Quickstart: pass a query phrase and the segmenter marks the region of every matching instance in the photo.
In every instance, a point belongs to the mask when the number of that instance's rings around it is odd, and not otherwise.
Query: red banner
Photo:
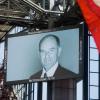
[[[93,0],[77,0],[78,4],[79,4],[80,8],[82,11],[84,17],[88,26],[90,32],[91,32],[96,44],[100,54],[100,7],[99,6],[95,4]]]

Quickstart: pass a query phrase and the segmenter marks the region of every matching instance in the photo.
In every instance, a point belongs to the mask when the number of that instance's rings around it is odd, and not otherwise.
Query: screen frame
[[[83,76],[80,78],[79,76],[78,79],[83,79],[84,77],[83,78],[84,74],[84,24],[79,24],[79,25],[62,27],[58,27],[56,28],[43,30],[34,32],[20,32],[16,34],[8,34],[6,38],[5,49],[6,50],[5,55],[5,59],[8,59],[7,58],[8,44],[8,38],[16,37],[21,36],[29,35],[40,34],[48,32],[52,32],[64,30],[71,29],[79,28],[79,40],[83,41],[82,42],[82,46],[83,44],[82,49],[82,56],[81,54],[82,58],[82,63],[81,61],[82,65],[81,67],[83,68],[80,68],[79,66],[79,70],[83,70],[82,74],[83,72]],[[48,79],[48,80],[47,79],[33,80],[26,79],[24,80],[19,80],[11,81],[7,81],[7,75],[6,76],[6,83],[13,84],[21,83],[19,84],[23,83],[38,82],[44,81],[42,82],[46,81],[46,82],[49,81],[53,80],[52,79]],[[6,74],[7,74],[7,60],[6,60],[5,64]],[[65,78],[63,79],[54,79],[55,80],[65,80]],[[79,44],[79,52],[80,52],[80,42]],[[80,57],[80,53],[79,53],[79,57]],[[80,64],[80,61],[79,62]]]

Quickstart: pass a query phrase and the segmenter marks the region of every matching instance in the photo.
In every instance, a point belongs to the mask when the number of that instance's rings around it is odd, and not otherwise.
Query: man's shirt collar
[[[47,76],[47,77],[51,77],[55,74],[55,70],[56,71],[58,66],[58,62],[56,62],[56,64],[50,68],[47,72],[46,71],[43,67],[43,70],[41,75],[41,79],[42,77],[43,79],[45,72]]]

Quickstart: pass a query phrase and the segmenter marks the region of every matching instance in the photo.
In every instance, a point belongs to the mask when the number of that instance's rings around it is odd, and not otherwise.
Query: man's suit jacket
[[[64,68],[59,65],[57,69],[52,77],[55,77],[55,79],[70,78],[72,78],[77,76],[78,75]],[[29,79],[37,79],[41,78],[42,70],[40,70],[40,71],[32,75],[31,75]],[[49,76],[48,75],[48,77],[49,77]]]

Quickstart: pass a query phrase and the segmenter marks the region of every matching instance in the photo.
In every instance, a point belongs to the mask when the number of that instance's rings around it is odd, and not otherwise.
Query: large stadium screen
[[[76,78],[82,78],[83,76],[83,56],[82,58],[83,49],[82,51],[83,45],[82,47],[83,39],[82,40],[83,35],[82,26],[77,26],[79,27],[74,27],[70,28],[66,27],[57,29],[47,30],[39,32],[25,32],[18,34],[9,35],[7,39],[7,68],[6,81],[8,82],[17,81],[21,81],[25,80],[30,81],[43,81],[63,79]]]

